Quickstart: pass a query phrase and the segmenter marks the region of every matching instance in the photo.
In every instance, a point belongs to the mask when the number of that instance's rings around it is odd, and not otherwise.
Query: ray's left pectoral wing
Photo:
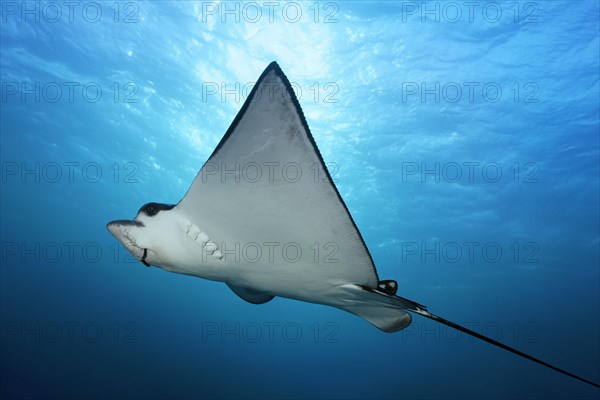
[[[263,304],[272,300],[274,296],[250,288],[246,288],[230,284],[226,285],[237,295],[242,299],[250,303],[255,304]]]
[[[296,257],[299,250],[302,254],[297,262],[289,263],[298,268],[308,268],[308,264],[321,267],[322,275],[299,274],[296,278],[306,280],[329,279],[376,288],[378,280],[372,259],[360,234],[329,174],[309,129],[297,99],[288,80],[276,63],[271,63],[263,73],[221,141],[199,173],[185,196],[177,206],[196,224],[209,234],[212,239],[230,249],[254,243],[262,246],[266,243],[278,243],[273,246],[277,255],[286,246],[290,258]]]

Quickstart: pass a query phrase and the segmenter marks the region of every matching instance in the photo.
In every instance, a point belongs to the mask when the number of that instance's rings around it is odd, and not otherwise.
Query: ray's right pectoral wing
[[[263,73],[220,143],[196,177],[188,192],[177,206],[195,223],[208,233],[218,243],[224,242],[228,248],[253,243],[278,243],[277,252],[287,246],[291,258],[300,250],[299,262],[288,263],[285,267],[306,268],[307,274],[297,276],[308,284],[311,280],[328,279],[342,284],[351,283],[376,288],[378,279],[372,259],[360,234],[325,166],[290,84],[276,63],[272,63]],[[308,264],[316,268],[309,270]],[[323,272],[315,275],[314,270]]]

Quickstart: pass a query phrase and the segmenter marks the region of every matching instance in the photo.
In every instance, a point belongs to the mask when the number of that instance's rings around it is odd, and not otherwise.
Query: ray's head
[[[113,221],[107,224],[107,229],[116,239],[120,241],[133,256],[147,266],[154,265],[158,265],[164,257],[164,248],[165,238],[168,234],[172,212],[175,205],[159,203],[147,203],[140,208],[136,216],[133,220],[119,220]]]

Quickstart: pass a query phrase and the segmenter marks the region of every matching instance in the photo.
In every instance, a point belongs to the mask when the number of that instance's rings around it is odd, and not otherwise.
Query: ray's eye
[[[151,217],[157,214],[161,211],[167,211],[172,209],[176,206],[174,205],[164,204],[160,203],[156,203],[152,202],[153,203],[148,203],[144,205],[139,209],[138,213],[143,213],[146,215]]]

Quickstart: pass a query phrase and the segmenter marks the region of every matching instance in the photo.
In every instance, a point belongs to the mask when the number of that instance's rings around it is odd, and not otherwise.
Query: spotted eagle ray
[[[264,304],[277,296],[335,307],[359,316],[384,332],[397,332],[409,326],[412,320],[410,312],[431,319],[593,386],[599,385],[429,312],[425,306],[397,295],[397,281],[379,279],[372,257],[358,228],[334,183],[311,133],[299,103],[290,83],[276,62],[272,62],[261,75],[226,133],[198,174],[182,200],[176,205],[149,203],[141,207],[134,220],[119,220],[108,223],[107,228],[127,249],[133,256],[147,266],[156,266],[168,271],[226,283],[235,294],[253,304]]]

